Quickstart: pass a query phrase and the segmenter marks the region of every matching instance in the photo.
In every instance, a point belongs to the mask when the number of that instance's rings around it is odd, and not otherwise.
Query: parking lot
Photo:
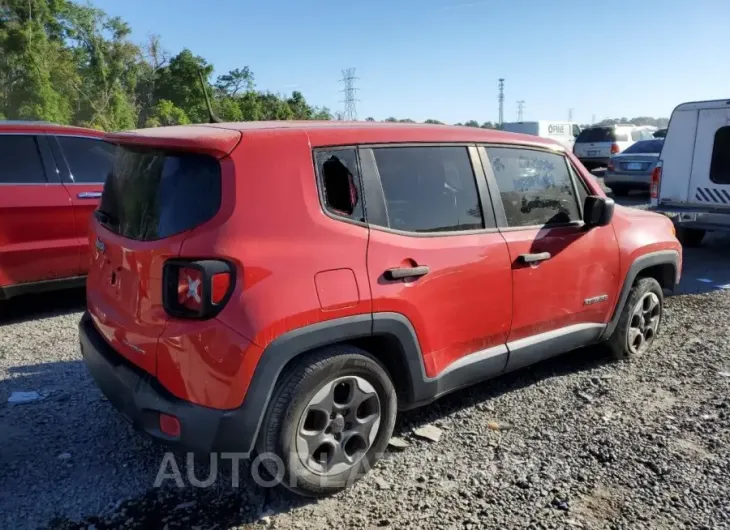
[[[247,481],[231,489],[228,469],[211,488],[176,487],[173,480],[153,489],[165,449],[134,432],[103,397],[89,376],[79,356],[76,327],[84,306],[84,292],[74,291],[16,299],[5,306],[0,325],[0,528],[201,528],[408,528],[565,528],[723,528],[730,523],[730,237],[711,234],[699,249],[685,249],[683,278],[678,291],[667,300],[664,329],[650,355],[631,362],[611,362],[600,348],[584,349],[467,389],[400,417],[395,433],[410,446],[390,453],[376,469],[348,491],[318,502],[298,499],[279,490],[263,489]],[[429,423],[442,431],[438,442],[414,437],[413,429]],[[636,208],[647,203],[644,196],[632,196],[621,201]],[[25,403],[7,402],[17,392],[30,392]],[[209,469],[200,464],[196,475],[203,479]]]

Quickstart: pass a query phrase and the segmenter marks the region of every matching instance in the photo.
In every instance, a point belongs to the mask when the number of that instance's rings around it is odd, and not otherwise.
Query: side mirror
[[[589,196],[585,198],[584,209],[584,221],[586,226],[590,228],[604,226],[609,225],[613,217],[615,204],[613,199],[597,196]]]

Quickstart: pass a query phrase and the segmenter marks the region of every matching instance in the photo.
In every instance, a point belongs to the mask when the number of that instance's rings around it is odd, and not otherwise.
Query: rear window
[[[211,219],[220,208],[221,191],[220,165],[217,159],[207,155],[146,150],[117,146],[112,173],[105,183],[97,217],[104,226],[118,234],[131,239],[148,241],[165,238],[194,228]]]
[[[585,129],[577,136],[576,143],[586,143],[609,142],[617,141],[614,129],[610,127],[596,127]]]
[[[724,185],[730,185],[730,126],[725,126],[718,129],[715,134],[713,148],[710,170],[710,178],[713,183]]]
[[[663,139],[656,139],[654,140],[646,140],[637,142],[629,147],[622,152],[625,154],[650,154],[654,153],[658,154],[661,153],[662,148],[663,144]]]

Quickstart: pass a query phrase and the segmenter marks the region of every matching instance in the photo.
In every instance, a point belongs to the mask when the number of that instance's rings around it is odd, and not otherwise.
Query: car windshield
[[[614,129],[611,127],[594,127],[583,130],[576,139],[576,143],[612,142],[616,141],[616,137]]]
[[[647,154],[654,153],[658,154],[661,152],[663,144],[663,139],[656,139],[650,140],[639,141],[629,147],[622,152],[625,154]]]

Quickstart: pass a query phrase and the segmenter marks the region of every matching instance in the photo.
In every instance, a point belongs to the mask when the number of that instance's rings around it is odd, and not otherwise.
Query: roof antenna
[[[209,97],[207,90],[205,81],[203,75],[202,70],[199,70],[199,76],[201,84],[201,88],[202,88],[206,103],[207,108],[209,115],[209,123],[222,123],[222,121],[214,114]]]

